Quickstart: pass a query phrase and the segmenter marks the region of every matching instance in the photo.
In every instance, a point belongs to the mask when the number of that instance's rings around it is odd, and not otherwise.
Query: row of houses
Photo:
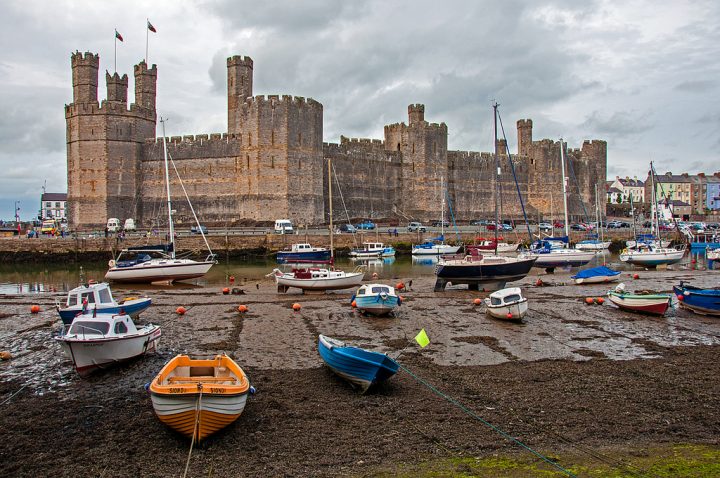
[[[637,178],[622,178],[618,177],[613,181],[607,181],[607,203],[612,204],[620,204],[629,203],[631,199],[636,205],[650,202],[652,193],[651,188],[654,183],[658,202],[672,206],[674,217],[681,217],[695,215],[720,214],[720,171],[708,176],[704,172],[696,175],[691,175],[687,173],[679,174],[667,173],[658,175],[651,181],[650,174],[644,181]]]

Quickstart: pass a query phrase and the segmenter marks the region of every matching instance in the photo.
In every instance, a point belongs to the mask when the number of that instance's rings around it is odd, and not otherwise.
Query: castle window
[[[412,153],[415,153],[415,146],[413,142],[412,147]]]
[[[271,168],[274,168],[275,166],[274,162],[275,158],[275,156],[271,156]]]
[[[437,152],[437,146],[436,142],[433,142],[433,154],[436,154]]]
[[[400,151],[401,150],[401,146],[399,142],[398,141],[397,147],[397,151]]]
[[[298,138],[297,140],[299,145],[301,146],[302,144],[302,134],[300,133],[298,133]]]
[[[302,160],[298,159],[298,169],[301,169],[301,161]]]
[[[271,134],[271,145],[274,145],[275,144],[275,140],[274,131],[272,131]]]
[[[249,170],[250,167],[250,161],[249,154],[246,154],[246,165]]]
[[[251,133],[248,133],[248,145],[251,146],[252,146]]]

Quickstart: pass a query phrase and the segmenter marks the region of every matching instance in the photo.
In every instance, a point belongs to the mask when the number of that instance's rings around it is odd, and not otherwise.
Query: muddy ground
[[[219,288],[151,290],[154,304],[140,320],[163,325],[159,352],[82,380],[50,337],[60,324],[51,306],[60,294],[31,296],[42,308],[40,315],[29,314],[28,296],[0,296],[0,350],[9,350],[14,358],[0,363],[0,476],[67,477],[182,476],[191,442],[158,422],[144,386],[176,352],[207,356],[226,351],[240,363],[257,389],[239,420],[193,449],[188,476],[359,476],[393,474],[398,466],[448,457],[512,456],[526,453],[403,371],[382,386],[362,396],[323,366],[315,346],[319,332],[395,356],[405,368],[484,419],[565,466],[573,466],[572,457],[584,456],[585,462],[615,460],[621,450],[685,443],[720,445],[720,384],[720,321],[675,308],[662,318],[623,313],[609,304],[587,306],[584,297],[605,295],[607,285],[571,286],[563,276],[543,276],[546,286],[535,286],[536,275],[521,282],[531,306],[522,324],[490,320],[471,300],[488,294],[457,289],[434,294],[431,278],[415,278],[397,318],[363,318],[349,307],[349,292],[314,295],[277,294],[269,281],[241,283],[244,295],[222,295]],[[638,281],[622,273],[629,290],[667,291],[681,279],[699,286],[718,286],[718,272],[682,270],[642,271]],[[424,327],[432,343],[422,350],[412,338]],[[140,295],[141,291],[116,288],[116,296]],[[190,309],[184,317],[173,313],[180,304]],[[240,303],[250,308],[244,316],[235,311]],[[300,312],[290,310],[295,301],[304,306]],[[400,278],[385,278],[389,284]]]

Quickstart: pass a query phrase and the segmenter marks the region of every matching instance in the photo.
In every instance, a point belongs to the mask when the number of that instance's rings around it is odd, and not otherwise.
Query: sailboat
[[[441,235],[424,243],[417,245],[413,245],[412,250],[412,255],[434,255],[453,254],[457,253],[461,246],[452,246],[444,243],[444,213],[445,207],[444,184],[444,179],[441,177],[441,192],[442,196],[441,217]]]
[[[109,269],[105,276],[106,280],[114,282],[137,283],[170,282],[203,277],[217,261],[209,246],[203,230],[198,221],[191,203],[188,201],[209,253],[204,261],[197,261],[187,258],[177,258],[175,253],[174,232],[170,191],[168,155],[165,131],[165,122],[161,117],[160,121],[163,129],[163,145],[169,231],[169,242],[165,245],[130,247],[122,250],[116,259],[109,261]]]
[[[484,290],[496,290],[505,288],[506,283],[524,278],[529,272],[538,256],[521,254],[517,257],[499,256],[496,249],[493,254],[481,255],[476,251],[458,259],[448,259],[440,258],[435,269],[436,276],[435,291],[442,291],[448,283],[457,284],[467,284],[470,290],[479,290],[481,283]],[[498,103],[493,103],[494,119],[494,156],[499,178],[499,163],[497,149],[498,144],[497,135],[497,111]],[[498,223],[498,192],[496,186],[495,197],[495,222]],[[495,233],[495,242],[497,245],[497,227]]]
[[[603,250],[608,249],[611,244],[611,241],[605,241],[600,236],[602,234],[602,228],[600,220],[598,197],[597,184],[595,186],[595,210],[597,231],[601,231],[599,235],[596,233],[588,235],[588,239],[582,240],[575,245],[575,249],[590,250]]]
[[[603,253],[603,265],[582,270],[575,275],[571,276],[575,283],[576,284],[604,283],[613,282],[619,279],[620,272],[607,267],[605,260],[605,256]],[[595,185],[596,217],[596,223],[600,232],[599,241],[600,243],[604,243],[603,238],[603,230],[600,218],[598,196],[597,185]]]
[[[658,241],[647,243],[636,242],[635,248],[622,250],[618,258],[623,262],[645,267],[655,267],[659,265],[667,265],[676,263],[681,261],[685,253],[685,245],[680,248],[674,248],[662,247],[661,240],[659,236],[659,220],[657,208],[657,200],[654,181],[655,173],[653,165],[651,161],[650,165],[652,208],[652,220],[653,228],[658,234]]]
[[[289,272],[285,272],[275,269],[268,275],[274,277],[279,292],[286,292],[292,287],[301,289],[302,291],[309,290],[317,291],[340,290],[359,286],[364,278],[364,272],[360,265],[352,272],[348,272],[331,268],[316,268],[312,267],[302,268],[294,268]],[[331,264],[334,260],[334,248],[332,204],[332,174],[331,159],[328,157],[329,220],[330,250]]]
[[[547,239],[536,241],[531,247],[531,252],[538,257],[534,266],[552,270],[556,267],[572,266],[571,267],[584,265],[591,261],[595,256],[595,252],[568,248],[567,244],[569,236],[569,226],[567,206],[567,178],[565,175],[565,166],[564,143],[560,138],[560,148],[561,168],[563,188],[564,222],[565,236],[562,241],[565,243],[563,247],[554,247]]]

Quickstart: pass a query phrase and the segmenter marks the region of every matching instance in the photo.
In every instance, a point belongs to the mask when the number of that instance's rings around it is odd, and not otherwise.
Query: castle
[[[384,218],[425,221],[440,218],[443,195],[451,201],[454,218],[459,221],[494,217],[494,189],[499,186],[503,217],[523,218],[516,188],[520,189],[529,219],[547,218],[552,211],[557,218],[562,209],[560,143],[550,140],[533,141],[531,119],[517,121],[518,151],[508,162],[506,141],[499,140],[501,171],[498,179],[493,153],[448,150],[448,125],[425,122],[425,105],[411,104],[408,108],[408,123],[385,125],[384,140],[341,137],[340,143],[323,143],[323,106],[313,99],[283,95],[253,96],[253,61],[249,57],[235,56],[227,59],[228,132],[168,138],[168,149],[191,200],[204,225],[229,226],[289,218],[296,224],[320,224],[328,222],[328,160],[332,158],[333,216],[336,221],[363,218]],[[98,103],[98,54],[74,52],[71,57],[74,102],[65,106],[67,131],[68,218],[72,229],[102,229],[108,218],[135,218],[140,227],[151,227],[166,203],[162,138],[156,138],[156,97],[157,67],[141,62],[135,66],[135,102],[128,105],[128,76],[106,73],[107,98]],[[567,149],[570,215],[580,219],[586,210],[591,217],[596,185],[604,188],[607,163],[606,141],[585,141],[580,149]],[[192,214],[171,168],[171,190],[176,221],[192,225]]]

